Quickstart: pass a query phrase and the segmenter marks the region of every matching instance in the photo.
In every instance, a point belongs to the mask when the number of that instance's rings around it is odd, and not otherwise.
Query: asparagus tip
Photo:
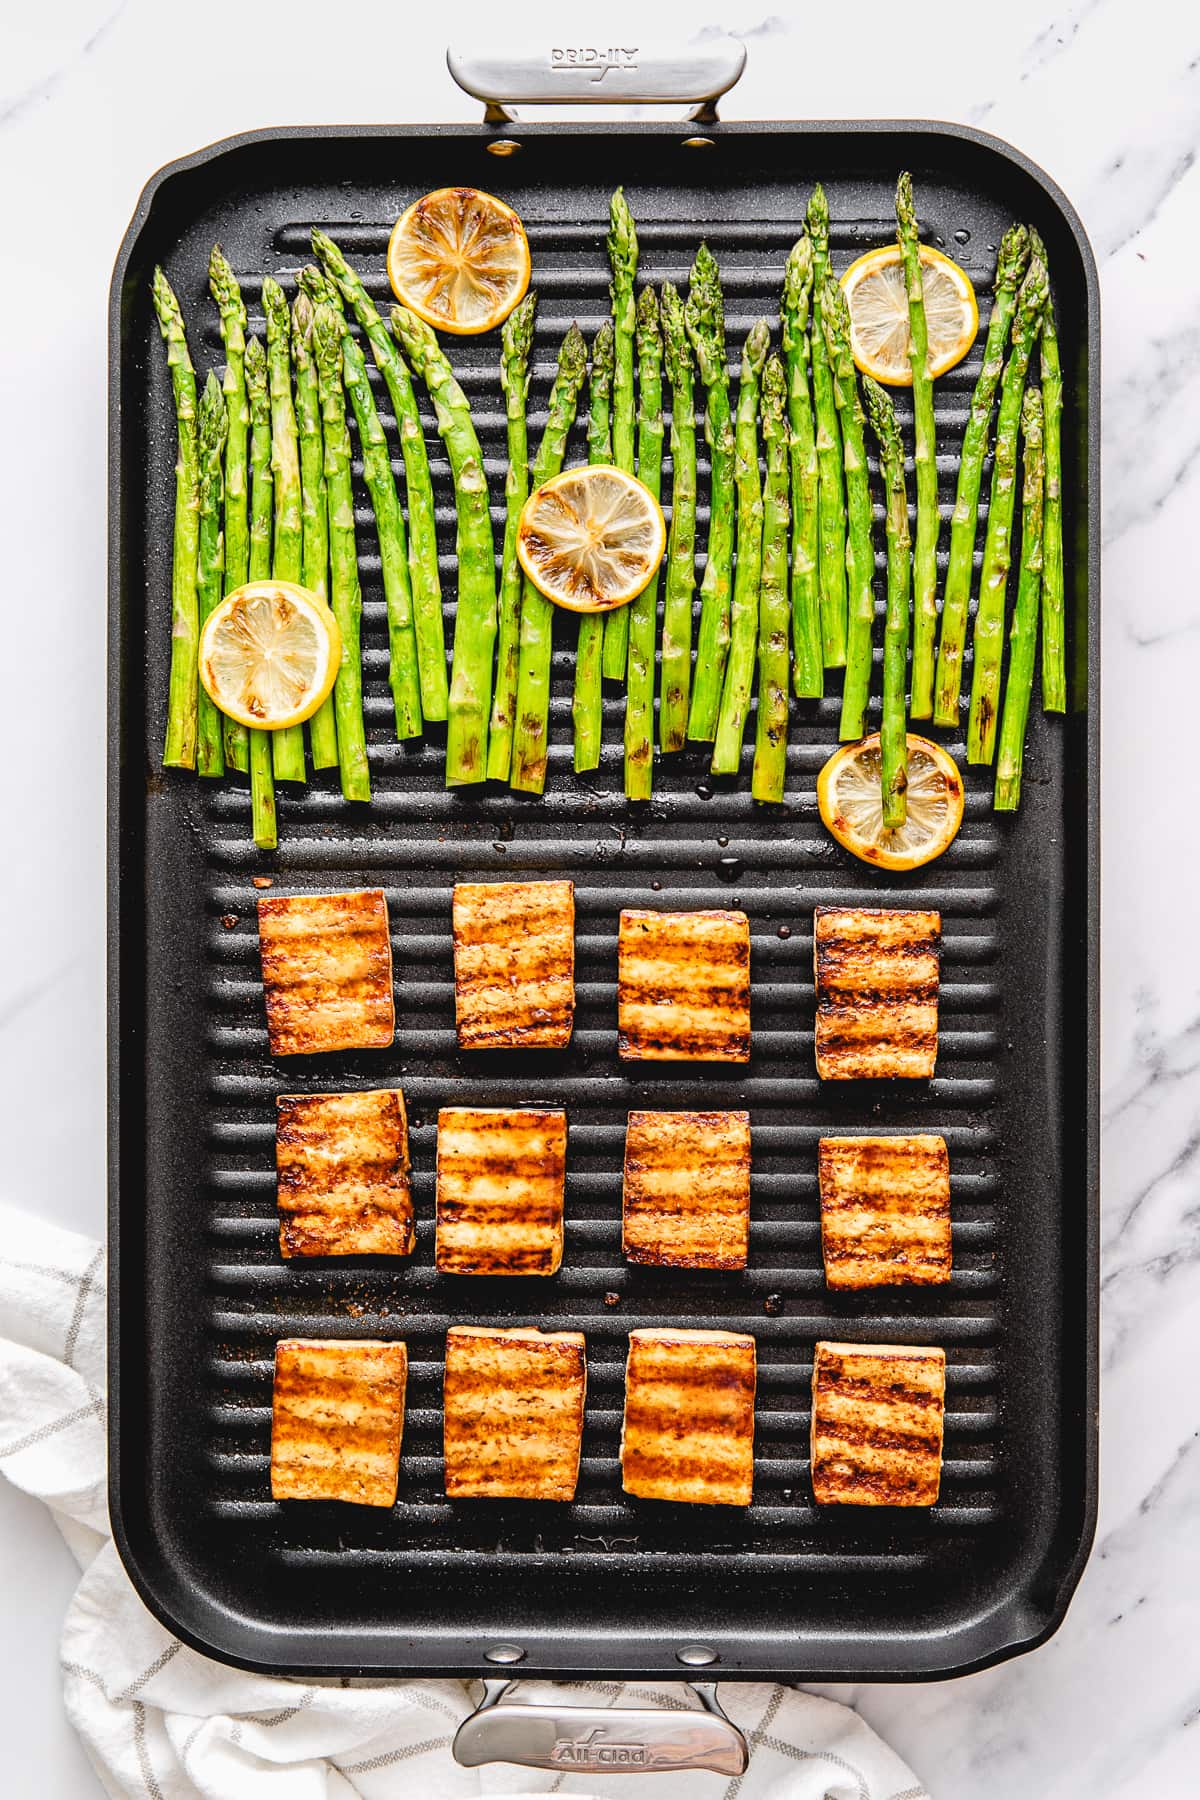
[[[862,389],[867,415],[885,456],[900,447],[899,430],[892,398],[872,376],[863,376]]]
[[[1034,237],[1024,224],[1013,224],[1005,231],[999,246],[995,284],[996,288],[1007,287],[1014,290],[1018,287],[1027,269]]]
[[[756,375],[761,371],[770,346],[770,323],[764,318],[757,321],[751,328],[746,338],[743,352],[745,361]]]
[[[632,272],[636,267],[638,251],[638,242],[632,213],[625,198],[623,186],[617,186],[612,195],[610,205],[610,226],[607,243],[609,254],[615,269],[619,265]]]
[[[786,263],[783,287],[783,300],[785,308],[794,307],[808,296],[811,290],[813,275],[813,252],[810,234],[806,227],[792,247]]]
[[[812,190],[806,211],[806,220],[809,232],[818,246],[823,245],[827,238],[829,221],[829,212],[827,198],[822,184],[818,181]]]
[[[559,352],[558,365],[560,374],[577,383],[582,381],[587,365],[587,350],[585,341],[576,322],[572,322],[565,335]]]
[[[777,351],[772,351],[766,360],[762,378],[762,406],[765,429],[774,429],[782,419],[786,398],[786,377],[782,360]]]
[[[1018,294],[1018,308],[1023,318],[1027,321],[1041,314],[1044,310],[1049,294],[1048,274],[1044,261],[1036,253],[1031,255],[1027,271]]]
[[[530,289],[504,321],[502,329],[502,379],[505,361],[512,363],[522,363],[527,359],[531,345],[537,301],[536,291]]]
[[[606,318],[601,324],[593,341],[592,352],[593,372],[597,367],[611,374],[615,352],[615,336],[612,318]]]
[[[911,173],[903,171],[898,178],[896,190],[895,205],[898,229],[902,236],[906,233],[916,236],[917,232],[917,225]]]

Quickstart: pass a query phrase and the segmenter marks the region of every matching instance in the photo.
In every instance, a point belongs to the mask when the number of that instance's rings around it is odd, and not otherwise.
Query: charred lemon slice
[[[885,385],[911,386],[909,314],[902,256],[898,243],[874,250],[857,259],[841,278],[851,316],[851,348],[857,368]],[[970,279],[958,265],[936,249],[922,244],[920,250],[930,372],[936,379],[965,358],[977,334],[979,322],[976,298]]]
[[[607,612],[631,601],[646,588],[662,559],[667,539],[663,513],[652,493],[633,476],[610,465],[590,465],[565,471],[536,489],[525,504],[519,523],[517,551],[522,567],[535,586],[554,603],[575,612]]]
[[[840,844],[857,857],[880,868],[899,871],[915,869],[939,856],[951,844],[961,825],[964,805],[963,782],[953,758],[939,745],[914,734],[907,734],[907,815],[905,825],[889,831],[883,826],[880,739],[876,733],[859,742],[842,747],[824,764],[817,781],[818,806],[822,822]]]
[[[399,301],[436,329],[458,336],[484,333],[502,322],[520,301],[529,285],[531,263],[527,237],[519,216],[500,199],[471,187],[436,189],[413,204],[399,219],[388,242],[387,265],[390,283]]]
[[[276,730],[302,723],[316,712],[333,688],[341,653],[341,635],[334,615],[313,593],[297,584],[276,579],[247,583],[224,598],[207,618],[199,643],[199,675],[203,686],[221,712],[248,727]]]

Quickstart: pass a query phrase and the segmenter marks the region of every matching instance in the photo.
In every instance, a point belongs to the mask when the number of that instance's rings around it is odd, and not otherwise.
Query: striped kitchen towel
[[[750,1770],[740,1778],[697,1773],[596,1776],[528,1771],[501,1764],[470,1771],[455,1764],[449,1748],[457,1727],[473,1708],[472,1684],[453,1681],[312,1681],[265,1677],[213,1662],[181,1644],[151,1616],[133,1590],[109,1536],[105,1484],[104,1264],[100,1246],[17,1211],[0,1207],[0,1471],[49,1506],[83,1572],[63,1630],[61,1655],[66,1709],[108,1794],[163,1800],[394,1800],[399,1792],[434,1800],[471,1796],[585,1795],[649,1800],[929,1800],[924,1788],[851,1709],[790,1688],[726,1683],[720,1701],[751,1742]],[[688,1706],[687,1689],[677,1685],[595,1683],[552,1690],[560,1702],[575,1691],[586,1704]],[[537,1699],[539,1683],[520,1690]]]

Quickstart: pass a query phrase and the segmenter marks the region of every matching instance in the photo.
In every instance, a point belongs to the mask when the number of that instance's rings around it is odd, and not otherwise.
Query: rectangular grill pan
[[[958,1674],[1031,1647],[1059,1623],[1091,1543],[1096,1491],[1098,760],[1098,304],[1096,270],[1076,216],[1039,170],[972,130],[913,123],[705,125],[706,148],[685,143],[695,125],[527,126],[505,163],[487,153],[494,127],[344,128],[254,132],[172,165],[147,187],[116,265],[111,304],[110,1216],[111,1510],[120,1552],[147,1605],[181,1638],[221,1660],[282,1673],[483,1675],[498,1641],[523,1652],[523,1673],[680,1677],[680,1648],[701,1639],[722,1676],[884,1680]],[[439,729],[417,748],[394,743],[374,524],[360,489],[367,718],[376,800],[348,808],[324,776],[280,793],[280,851],[254,853],[245,784],[163,774],[175,437],[167,371],[149,295],[158,260],[179,293],[200,373],[223,360],[205,264],[218,239],[244,282],[254,330],[261,275],[290,276],[309,256],[309,226],[327,226],[384,299],[383,250],[397,212],[429,187],[459,183],[498,189],[528,224],[540,299],[529,425],[540,432],[557,343],[572,317],[590,337],[607,311],[608,194],[624,182],[639,226],[642,280],[682,282],[702,235],[723,268],[731,360],[755,317],[775,314],[783,264],[815,178],[828,188],[835,267],[892,235],[894,177],[912,169],[924,236],[961,258],[987,305],[999,233],[1016,217],[1041,229],[1054,273],[1067,391],[1064,438],[1068,566],[1075,593],[1076,709],[1063,721],[1032,714],[1022,808],[1012,820],[992,814],[989,782],[971,771],[963,831],[944,859],[908,877],[871,874],[832,844],[816,817],[814,777],[836,742],[836,699],[794,707],[785,809],[756,808],[747,787],[709,781],[703,751],[657,762],[653,803],[632,809],[621,796],[620,696],[608,694],[603,767],[585,780],[571,774],[571,632],[556,649],[550,778],[541,801],[489,787],[445,792]],[[440,1369],[447,1325],[490,1320],[586,1331],[590,1388],[577,1504],[450,1503],[441,1490]],[[759,1357],[755,1500],[747,1512],[636,1503],[621,1493],[618,1448],[627,1332],[669,1322],[752,1331]],[[284,1266],[277,1251],[272,1132],[276,1094],[401,1084],[411,1113],[418,1249],[407,1263],[348,1259]],[[443,1279],[433,1269],[433,1180],[437,1107],[537,1102],[569,1110],[564,1268],[551,1281]],[[273,1344],[291,1334],[405,1338],[411,1369],[399,1499],[392,1511],[271,1503],[267,1473]],[[932,1084],[818,1084],[813,1063],[812,911],[816,904],[937,906],[944,917],[941,1056]],[[814,1508],[807,1458],[812,1344],[820,1337],[944,1344],[948,1371],[943,1497],[933,1512]],[[265,873],[282,893],[380,885],[387,893],[396,962],[397,1034],[392,1051],[272,1062],[266,1046],[252,878]],[[450,919],[453,881],[562,876],[576,882],[578,1015],[569,1052],[463,1055],[455,1047]],[[733,906],[751,916],[754,1038],[749,1067],[620,1065],[615,1006],[617,919],[622,906]],[[620,1254],[624,1115],[637,1107],[748,1106],[755,1134],[750,1268],[733,1275],[628,1267]],[[954,1275],[949,1288],[836,1295],[821,1278],[815,1148],[823,1131],[942,1132],[953,1165]],[[495,338],[454,340],[453,361],[476,408],[501,542],[504,432]],[[942,520],[949,516],[958,448],[983,339],[938,386]],[[454,593],[453,506],[447,466],[424,398],[447,593]]]

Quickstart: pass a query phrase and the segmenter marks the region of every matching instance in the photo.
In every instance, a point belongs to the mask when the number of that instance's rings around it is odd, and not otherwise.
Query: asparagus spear
[[[752,796],[759,801],[782,802],[785,786],[789,699],[789,660],[788,537],[790,520],[788,427],[785,416],[789,382],[778,354],[769,355],[763,372],[761,405],[766,471],[763,511],[762,568],[759,608],[759,679],[755,753],[752,778]]]
[[[198,634],[197,565],[199,510],[199,478],[196,383],[179,304],[161,268],[154,269],[153,300],[163,338],[172,381],[177,433],[176,493],[174,516],[172,585],[172,629],[167,728],[163,761],[165,767],[195,768],[198,720]]]
[[[884,642],[883,697],[881,732],[881,774],[883,823],[886,829],[895,830],[906,822],[907,754],[906,685],[910,624],[910,535],[903,445],[891,397],[869,376],[863,383],[867,412],[880,447],[880,465],[886,494],[887,590]]]
[[[429,392],[451,466],[456,499],[458,584],[455,631],[448,715],[446,782],[449,787],[486,780],[488,729],[497,616],[494,542],[483,458],[468,402],[431,327],[405,308],[397,306],[391,310],[391,326]]]
[[[531,290],[503,323],[500,376],[506,404],[508,467],[506,478],[506,526],[502,557],[496,680],[489,734],[487,772],[489,778],[507,781],[510,774],[519,659],[520,610],[523,575],[517,556],[518,523],[529,492],[528,446],[526,409],[529,381],[528,363],[537,297]]]
[[[818,467],[818,571],[824,665],[828,667],[844,667],[847,653],[847,514],[840,429],[822,319],[822,295],[825,278],[830,274],[828,205],[822,185],[815,185],[805,216],[812,249],[813,289],[813,317],[811,335],[812,381]]]
[[[683,304],[673,283],[663,283],[660,306],[666,367],[672,393],[671,451],[672,475],[671,514],[663,613],[659,733],[662,751],[680,750],[685,743],[691,675],[692,613],[695,583],[696,477],[695,407],[692,350],[688,339]]]
[[[823,660],[818,566],[819,550],[819,471],[815,428],[809,382],[810,360],[809,326],[813,280],[812,242],[806,229],[795,245],[787,261],[781,304],[782,341],[788,382],[788,412],[791,470],[792,543],[791,590],[794,691],[798,697],[820,698],[823,692]]]
[[[612,275],[610,290],[614,328],[614,364],[612,414],[613,465],[631,474],[635,472],[635,413],[633,368],[636,319],[634,292],[638,261],[638,243],[634,221],[621,187],[612,194],[607,245]],[[630,620],[628,607],[620,607],[607,615],[604,624],[603,676],[609,680],[623,680],[626,674]]]
[[[763,526],[762,488],[759,466],[758,423],[760,378],[770,341],[770,326],[762,319],[750,329],[743,350],[735,435],[735,484],[737,496],[737,553],[733,589],[730,646],[711,766],[715,774],[733,774],[738,771],[754,679],[757,648]]]
[[[197,574],[198,621],[200,630],[221,599],[224,558],[222,527],[223,482],[222,462],[227,432],[225,404],[221,386],[215,374],[210,371],[198,408],[198,435],[200,486]],[[222,776],[225,770],[222,740],[222,714],[202,686],[198,695],[197,772],[203,776]]]
[[[248,580],[265,580],[271,572],[273,497],[273,477],[271,467],[271,430],[267,367],[262,341],[251,337],[246,347],[244,366],[251,423],[250,456],[251,479],[247,574]],[[271,732],[252,729],[249,733],[249,765],[254,843],[261,849],[274,849],[278,843]]]
[[[1018,425],[1030,358],[1040,327],[1048,291],[1046,268],[1040,257],[1033,255],[1019,293],[1009,360],[1002,377],[983,564],[973,638],[973,673],[967,741],[968,762],[989,763],[994,753],[1005,620],[1007,585],[1011,556],[1011,533],[1015,496]]]
[[[701,244],[693,264],[684,319],[706,394],[705,433],[711,458],[710,511],[706,563],[700,589],[701,609],[688,722],[689,739],[710,742],[715,736],[730,636],[730,599],[734,536],[734,430],[730,406],[722,289],[717,264],[706,244]]]
[[[554,606],[526,579],[522,592],[517,704],[511,779],[513,789],[540,794],[543,790],[547,764],[549,702]],[[574,421],[579,392],[586,373],[587,356],[585,343],[576,325],[571,325],[560,347],[556,374],[550,395],[547,421],[531,472],[530,483],[532,492],[562,469],[569,432]]]
[[[275,507],[272,574],[276,579],[300,582],[303,570],[301,484],[296,416],[292,395],[289,309],[281,286],[269,276],[262,283],[262,298],[266,319],[267,354],[272,420],[272,461]],[[303,727],[295,726],[277,730],[271,735],[276,780],[305,781]]]
[[[933,708],[934,664],[937,633],[937,575],[936,558],[940,524],[937,487],[936,432],[932,379],[928,359],[928,340],[918,228],[910,173],[899,176],[896,195],[897,235],[902,254],[909,313],[914,423],[917,512],[913,567],[912,684],[911,708],[913,719],[929,719]]]
[[[830,273],[826,275],[820,294],[820,313],[841,434],[847,503],[848,551],[848,611],[846,657],[839,736],[842,741],[860,738],[864,734],[872,665],[872,630],[874,621],[872,511],[863,430],[863,414],[851,351],[849,310],[845,295]]]
[[[219,245],[214,245],[209,259],[209,288],[218,307],[225,358],[224,390],[228,423],[224,475],[224,591],[227,596],[248,579],[248,498],[247,463],[250,420],[244,369],[246,310],[236,276]],[[225,764],[244,773],[249,767],[249,732],[243,724],[226,716],[222,724]]]
[[[1042,593],[1042,657],[1041,680],[1044,711],[1053,712],[1066,711],[1065,616],[1061,483],[1061,423],[1063,404],[1063,389],[1054,304],[1048,290],[1042,323],[1040,343],[1040,368],[1044,417],[1044,531]],[[1030,231],[1031,249],[1049,269],[1044,246],[1038,233]]]
[[[414,615],[404,524],[385,433],[376,408],[362,351],[347,327],[343,297],[338,285],[321,269],[312,265],[300,271],[299,283],[314,305],[326,304],[338,317],[341,332],[342,378],[356,416],[362,450],[364,479],[371,497],[379,544],[389,633],[389,681],[395,709],[397,737],[402,740],[420,736],[423,728]]]
[[[400,350],[360,279],[332,239],[315,227],[311,235],[313,247],[325,270],[353,310],[370,343],[375,360],[391,398],[404,460],[408,506],[410,575],[419,658],[422,708],[426,721],[442,721],[447,717],[448,689],[434,500],[423,429],[409,371]]]
[[[1011,226],[1001,240],[983,364],[973,395],[963,440],[942,609],[941,633],[937,666],[934,721],[944,727],[958,724],[959,697],[978,519],[978,504],[992,408],[1004,365],[1004,357],[1019,288],[1029,262],[1029,235],[1024,226]]]
[[[628,670],[625,728],[625,794],[631,800],[649,799],[653,787],[653,713],[657,611],[659,577],[657,569],[646,587],[624,611],[628,611]],[[660,496],[664,433],[662,409],[662,370],[663,344],[658,302],[653,287],[644,287],[637,302],[637,340],[640,405],[638,429],[638,477],[657,500]]]
[[[355,413],[363,461],[363,478],[371,499],[378,539],[389,633],[389,681],[394,703],[397,739],[419,738],[423,730],[417,653],[404,524],[384,428],[378,416],[362,351],[343,321],[339,319],[343,382]]]
[[[604,639],[604,615],[583,613],[579,617],[573,702],[574,764],[577,773],[595,769],[600,761],[602,726],[602,655]],[[612,460],[611,418],[611,395],[614,370],[614,331],[611,319],[605,319],[598,331],[592,346],[588,432],[588,455],[590,464],[610,464]]]
[[[298,422],[302,517],[302,564],[304,585],[328,606],[328,515],[318,380],[311,345],[313,302],[303,289],[297,296],[292,309],[292,350]],[[331,694],[309,723],[314,768],[321,769],[338,766],[334,705]]]
[[[342,348],[343,321],[332,307],[322,302],[314,311],[313,338],[322,413],[325,474],[327,484],[331,573],[330,602],[341,632],[341,655],[334,693],[342,794],[348,800],[369,800],[371,793],[362,699],[361,610],[351,473],[351,447],[345,412]]]
[[[995,810],[1015,810],[1019,804],[1025,735],[1031,696],[1038,632],[1038,615],[1043,579],[1043,537],[1045,482],[1043,396],[1035,386],[1025,391],[1021,421],[1024,463],[1022,502],[1022,550],[1017,599],[1010,634],[1010,656],[1000,733],[994,799]]]

